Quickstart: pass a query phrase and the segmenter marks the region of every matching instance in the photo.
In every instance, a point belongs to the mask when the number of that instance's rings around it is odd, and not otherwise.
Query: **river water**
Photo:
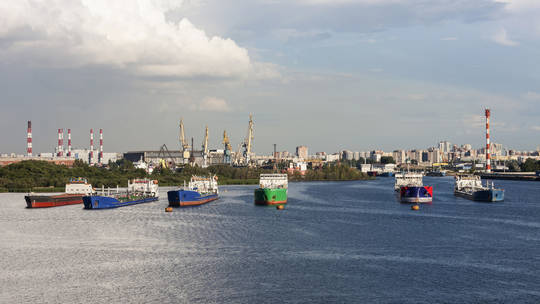
[[[490,204],[474,202],[452,196],[453,178],[426,178],[425,184],[434,186],[434,201],[432,205],[422,205],[419,212],[397,202],[392,186],[393,178],[380,178],[373,181],[289,183],[289,203],[284,210],[253,205],[253,186],[222,186],[220,200],[202,206],[175,210],[171,214],[163,211],[167,205],[166,188],[160,189],[162,198],[156,202],[108,210],[83,210],[81,205],[39,209],[25,209],[24,194],[0,194],[0,303],[342,303],[540,303],[540,182],[496,181],[497,185],[506,189],[506,202]]]

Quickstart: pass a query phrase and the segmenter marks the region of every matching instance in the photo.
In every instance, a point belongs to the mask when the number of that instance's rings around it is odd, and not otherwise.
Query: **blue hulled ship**
[[[192,176],[188,186],[184,185],[183,189],[168,191],[167,196],[168,196],[169,206],[174,207],[180,207],[201,205],[219,199],[219,194],[217,181],[217,177],[215,175],[210,177],[206,177]]]
[[[454,195],[475,201],[488,202],[498,202],[504,200],[504,189],[495,188],[493,182],[489,183],[488,181],[485,186],[482,184],[480,176],[470,175],[457,175],[455,178],[455,184]]]
[[[140,179],[134,179],[136,180],[128,181],[128,190],[124,192],[114,191],[102,189],[99,195],[83,196],[84,209],[105,209],[114,208],[137,204],[150,202],[158,200],[158,180]]]
[[[405,172],[395,174],[395,183],[394,188],[399,194],[399,198],[400,202],[405,203],[431,203],[433,199],[433,186],[423,186],[423,174],[419,173]]]

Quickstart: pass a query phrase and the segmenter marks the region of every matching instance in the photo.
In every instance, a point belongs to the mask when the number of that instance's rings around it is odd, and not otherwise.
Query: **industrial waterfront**
[[[0,194],[0,227],[2,237],[0,267],[0,302],[97,303],[126,302],[165,303],[359,303],[366,302],[389,303],[460,303],[469,302],[538,303],[540,299],[540,264],[538,258],[540,223],[539,189],[536,182],[497,181],[507,192],[506,201],[494,204],[480,203],[454,197],[452,177],[425,177],[425,182],[434,186],[434,204],[423,205],[419,211],[411,211],[408,205],[398,203],[394,191],[392,177],[366,181],[292,183],[289,187],[289,202],[284,211],[253,205],[253,186],[222,186],[220,200],[203,206],[181,209],[165,214],[166,197],[151,203],[101,212],[84,212],[81,205],[39,209],[24,209],[24,194],[12,193]]]

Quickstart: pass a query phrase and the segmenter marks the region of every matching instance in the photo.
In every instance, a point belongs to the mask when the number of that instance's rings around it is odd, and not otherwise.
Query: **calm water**
[[[254,186],[221,187],[222,199],[200,207],[175,209],[173,213],[165,213],[167,189],[161,189],[163,198],[157,202],[109,210],[83,210],[81,205],[44,209],[25,209],[23,194],[0,194],[0,303],[74,303],[79,302],[102,303],[152,302],[157,303],[367,303],[540,303],[540,183],[501,181],[495,183],[506,189],[506,202],[494,204],[478,203],[453,197],[453,178],[428,178],[424,182],[435,187],[435,199],[433,205],[423,205],[419,211],[410,211],[410,206],[397,203],[392,187],[393,179],[386,178],[365,182],[290,183],[288,206],[282,212],[270,207],[257,207],[252,204]]]

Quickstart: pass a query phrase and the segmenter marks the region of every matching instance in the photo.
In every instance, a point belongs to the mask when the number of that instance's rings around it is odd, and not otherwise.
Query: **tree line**
[[[220,184],[257,184],[261,173],[274,173],[272,169],[244,167],[233,167],[226,165],[215,165],[204,168],[196,166],[186,166],[174,171],[167,168],[155,168],[151,174],[142,169],[138,169],[129,161],[123,159],[110,163],[105,167],[91,166],[77,159],[72,167],[52,163],[44,161],[28,160],[0,167],[0,192],[54,191],[61,192],[71,177],[84,177],[95,187],[117,187],[115,186],[126,187],[128,179],[141,178],[158,179],[160,186],[179,186],[189,181],[192,175],[205,175],[216,174]],[[308,169],[303,176],[298,172],[289,175],[290,181],[333,180],[358,180],[370,178],[363,173],[344,164],[326,164],[321,168]]]

